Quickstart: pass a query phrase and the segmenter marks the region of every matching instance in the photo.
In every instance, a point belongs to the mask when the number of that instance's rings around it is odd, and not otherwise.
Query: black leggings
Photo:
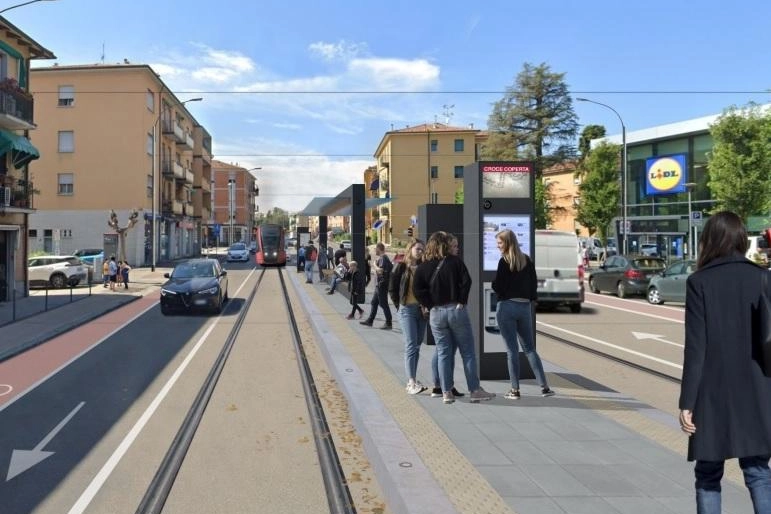
[[[364,311],[363,310],[358,304],[354,303],[352,306],[352,309],[350,315],[352,316],[355,314],[354,313],[358,312],[362,315]]]

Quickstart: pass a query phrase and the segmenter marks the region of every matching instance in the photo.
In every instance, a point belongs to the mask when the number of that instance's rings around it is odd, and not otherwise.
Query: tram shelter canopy
[[[353,211],[353,207],[352,203],[353,199],[349,188],[348,188],[335,197],[314,197],[308,205],[301,211],[298,214],[306,216],[351,216]],[[394,198],[376,198],[365,198],[364,206],[365,210],[373,208],[383,204],[391,202]]]

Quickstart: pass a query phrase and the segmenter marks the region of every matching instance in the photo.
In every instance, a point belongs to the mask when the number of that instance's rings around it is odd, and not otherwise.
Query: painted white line
[[[7,384],[0,384],[0,396],[3,396],[8,394],[13,391],[13,387],[11,385]]]
[[[570,335],[579,337],[610,348],[656,362],[660,364],[674,368],[679,370],[683,369],[681,365],[668,361],[640,352],[626,348],[588,336],[553,325],[537,321],[536,324],[555,330],[563,332]]]
[[[676,319],[664,316],[662,316],[638,311],[640,310],[635,310],[599,303],[588,301],[584,301],[585,304],[609,308],[633,314],[677,323],[684,324],[683,320]]]
[[[222,317],[224,311],[215,318],[215,319],[201,336],[189,353],[167,381],[105,463],[69,511],[68,514],[81,514],[87,509],[90,503],[123,457],[172,388]],[[256,270],[252,269],[234,295],[238,295],[252,275]]]

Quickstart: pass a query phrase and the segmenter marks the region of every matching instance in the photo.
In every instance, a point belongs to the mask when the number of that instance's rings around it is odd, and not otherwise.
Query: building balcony
[[[33,204],[34,187],[32,183],[22,180],[16,180],[4,176],[0,176],[0,209],[4,210],[21,211],[30,211],[34,209]],[[5,181],[2,177],[6,177]]]
[[[186,135],[182,127],[176,120],[168,119],[162,119],[162,133],[166,135],[171,136],[173,140],[177,143],[186,143]]]
[[[181,146],[186,150],[189,151],[193,151],[194,147],[194,140],[191,134],[187,133],[185,133],[184,141],[180,142]]]
[[[183,165],[175,161],[172,165],[174,177],[181,180],[185,180],[186,176],[186,170],[183,166]]]
[[[172,212],[175,214],[182,215],[184,212],[184,207],[183,202],[175,200],[172,203]]]
[[[161,163],[161,171],[163,175],[173,175],[174,173],[172,163],[172,162],[174,162],[169,159],[163,159]]]
[[[26,130],[35,129],[36,125],[33,122],[33,114],[34,100],[23,92],[0,91],[0,128],[15,130]]]
[[[192,185],[194,182],[194,174],[191,170],[187,169],[185,169],[185,181],[190,184]]]

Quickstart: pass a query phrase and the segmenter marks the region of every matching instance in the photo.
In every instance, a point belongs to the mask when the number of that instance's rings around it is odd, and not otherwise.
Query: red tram
[[[261,266],[285,266],[287,258],[285,247],[285,232],[282,226],[275,224],[265,224],[257,226],[255,230],[256,234],[255,239],[257,246],[255,254],[256,263]]]

